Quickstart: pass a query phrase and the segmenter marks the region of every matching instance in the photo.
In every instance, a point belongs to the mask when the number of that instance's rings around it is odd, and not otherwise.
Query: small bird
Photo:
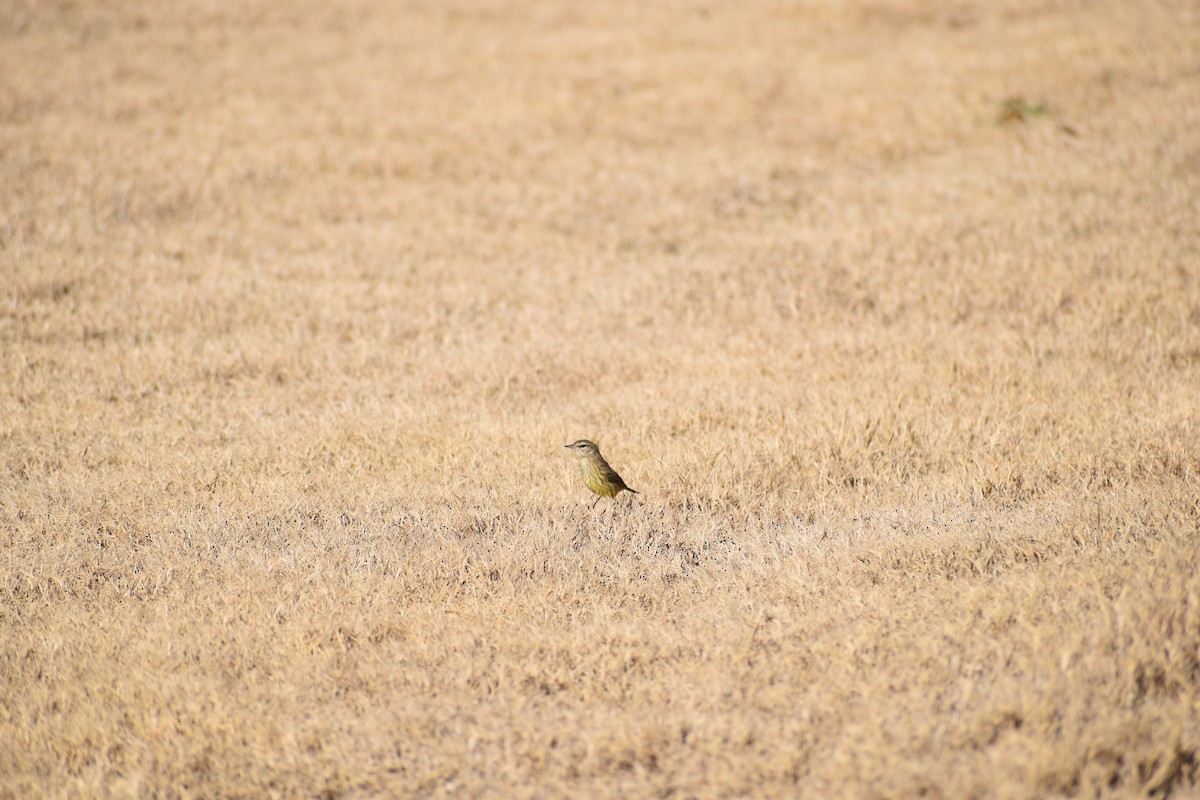
[[[575,452],[584,482],[590,490],[598,495],[592,505],[593,509],[601,497],[614,497],[623,490],[638,493],[626,485],[623,480],[601,455],[596,444],[589,440],[581,439],[564,447]]]

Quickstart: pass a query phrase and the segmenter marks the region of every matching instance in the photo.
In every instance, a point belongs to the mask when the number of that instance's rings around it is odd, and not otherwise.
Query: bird
[[[602,497],[615,497],[623,490],[637,494],[637,491],[627,486],[623,480],[601,455],[596,444],[588,439],[581,439],[563,447],[573,450],[577,458],[582,478],[588,489],[598,495],[592,505],[593,509]]]

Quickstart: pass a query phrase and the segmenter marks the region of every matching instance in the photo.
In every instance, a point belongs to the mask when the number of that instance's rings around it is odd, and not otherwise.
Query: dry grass
[[[152,796],[1177,797],[1200,794],[1200,224],[1200,14],[1193,2],[965,2],[531,3],[17,2],[0,10],[0,797]],[[590,436],[640,494],[593,510],[563,443]]]

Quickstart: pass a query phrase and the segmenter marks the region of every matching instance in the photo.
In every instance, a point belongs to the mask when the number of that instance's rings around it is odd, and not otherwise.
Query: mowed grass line
[[[822,521],[758,527],[744,520],[701,531],[687,512],[645,508],[606,521],[563,509],[484,521],[457,515],[410,528],[397,519],[321,520],[300,512],[287,519],[247,521],[202,546],[186,535],[121,547],[109,559],[94,545],[70,571],[78,584],[28,576],[7,590],[23,613],[11,627],[22,701],[25,757],[71,758],[46,778],[91,780],[101,792],[128,763],[162,763],[154,780],[204,793],[235,793],[273,784],[283,791],[443,791],[454,783],[606,791],[717,785],[769,793],[838,785],[852,770],[870,791],[910,794],[931,782],[922,764],[936,759],[940,785],[970,794],[1032,782],[1041,792],[1106,786],[1167,770],[1159,728],[1186,742],[1194,710],[1177,699],[1194,678],[1197,629],[1196,537],[1163,538],[1163,529],[1196,524],[1171,516],[1127,519],[1099,506],[1093,513],[1113,527],[1105,537],[1066,533],[1095,523],[1063,518],[1045,535],[1011,513],[941,521],[866,514],[859,534]],[[1006,754],[1006,771],[983,770],[999,751]],[[170,576],[155,586],[136,579],[144,572]],[[1007,521],[1018,532],[980,537],[979,529],[1001,530]]]

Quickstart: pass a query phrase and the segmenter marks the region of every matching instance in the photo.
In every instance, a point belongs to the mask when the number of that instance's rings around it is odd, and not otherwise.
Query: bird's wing
[[[623,480],[609,465],[605,464],[601,469],[605,480],[621,487],[628,489]]]

